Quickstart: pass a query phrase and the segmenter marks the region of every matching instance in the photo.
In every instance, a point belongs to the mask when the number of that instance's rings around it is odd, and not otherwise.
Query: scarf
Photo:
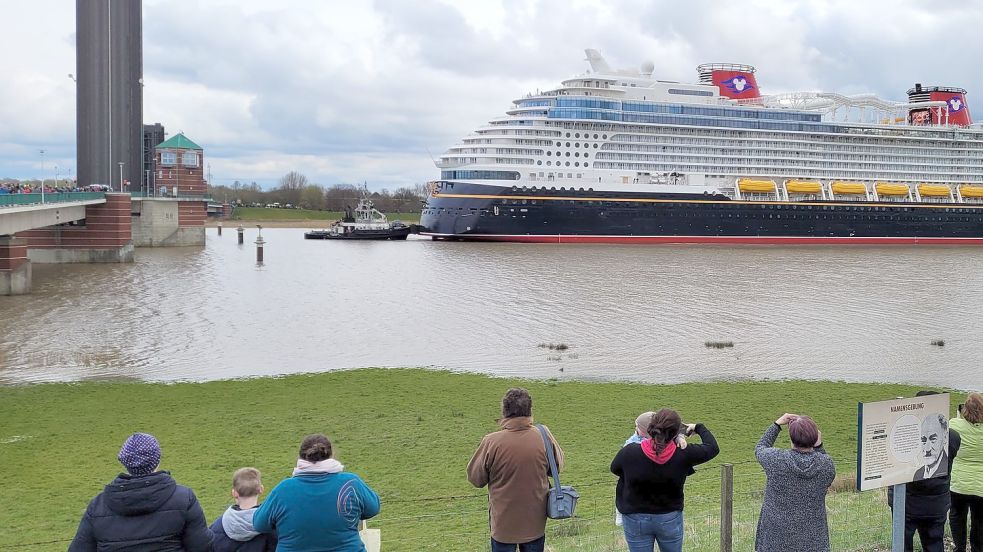
[[[296,466],[293,471],[292,475],[327,473],[340,473],[344,470],[344,466],[335,459],[328,459],[317,462],[311,462],[298,458]]]
[[[669,443],[662,449],[661,453],[656,453],[654,440],[650,439],[644,439],[641,444],[641,448],[647,457],[657,464],[664,464],[669,461],[677,450],[677,444],[673,441]]]

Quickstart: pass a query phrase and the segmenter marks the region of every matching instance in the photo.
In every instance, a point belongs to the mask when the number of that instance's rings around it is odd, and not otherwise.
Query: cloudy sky
[[[296,169],[322,185],[367,181],[372,188],[393,188],[433,179],[438,173],[430,160],[488,119],[502,115],[512,100],[531,90],[547,88],[586,69],[583,48],[600,49],[613,67],[636,67],[647,58],[655,63],[657,78],[694,82],[697,63],[734,62],[754,64],[764,94],[803,90],[873,93],[899,101],[913,83],[967,87],[969,103],[983,110],[983,73],[976,64],[983,52],[983,3],[845,0],[709,2],[614,0],[346,0],[144,0],[145,122],[162,122],[170,134],[181,131],[203,146],[216,184],[252,181],[271,186],[284,173]],[[5,1],[2,27],[5,52],[0,61],[0,177],[35,177],[41,174],[40,149],[46,149],[46,177],[75,168],[75,129],[74,63],[75,2],[71,0]]]

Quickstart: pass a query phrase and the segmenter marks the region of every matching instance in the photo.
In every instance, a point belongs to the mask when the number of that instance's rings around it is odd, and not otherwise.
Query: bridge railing
[[[64,192],[62,193],[47,193],[43,194],[43,202],[41,193],[20,194],[0,194],[0,208],[14,206],[19,206],[45,203],[58,203],[104,199],[105,192]]]
[[[139,192],[131,192],[131,196],[135,198],[166,198],[189,199],[195,199],[205,201],[213,201],[213,199],[210,195],[194,194],[180,194],[176,195],[170,194],[152,194],[143,191]]]

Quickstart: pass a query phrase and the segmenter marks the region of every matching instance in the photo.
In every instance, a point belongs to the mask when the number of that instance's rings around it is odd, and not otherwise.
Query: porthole
[[[577,133],[576,132],[575,137],[579,139],[580,137],[580,133]]]
[[[598,144],[594,143],[596,144],[593,144],[593,146],[596,150],[599,147]]]
[[[566,147],[570,147],[571,143],[570,142],[566,142]]]
[[[582,155],[586,158],[589,157],[589,153],[586,152]]]
[[[579,162],[575,162],[574,165],[575,167],[579,167],[580,165],[580,163]]]
[[[598,139],[598,135],[596,132],[593,136],[594,139]]]
[[[605,133],[602,137],[602,139],[606,140],[608,136]]]
[[[568,161],[566,161],[565,164],[565,166],[570,166],[570,162]]]
[[[560,142],[556,142],[556,147],[561,147],[562,143]]]
[[[580,147],[580,143],[575,143],[575,146],[574,147],[578,148]]]
[[[568,157],[572,154],[568,151],[569,152],[565,152],[565,156]]]
[[[568,132],[566,134],[567,139],[568,138],[572,135]]]
[[[546,165],[548,166],[552,166],[552,162],[551,161],[547,161]]]
[[[547,156],[551,156],[552,154],[552,152],[548,151],[546,152]]]
[[[555,151],[555,155],[559,157],[560,155],[561,157],[561,152],[557,151],[556,153]]]
[[[576,152],[574,153],[575,157],[579,157],[580,156],[580,152]]]
[[[542,160],[537,160],[537,165],[542,165]]]
[[[586,161],[583,165],[586,169],[589,166],[587,162]]]

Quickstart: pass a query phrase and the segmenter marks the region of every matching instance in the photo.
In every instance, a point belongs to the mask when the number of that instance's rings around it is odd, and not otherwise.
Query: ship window
[[[575,137],[579,139],[580,137],[580,133],[577,133],[576,132]]]
[[[560,142],[556,142],[556,146],[559,147],[563,144]]]
[[[537,165],[542,165],[542,161],[541,160],[537,160]]]
[[[595,133],[593,136],[594,139],[598,139],[598,134]]]
[[[580,165],[580,163],[579,162],[575,162],[574,165],[575,167],[579,167]]]
[[[585,168],[588,167],[588,163],[585,162],[583,165]]]
[[[580,157],[580,152],[575,152],[574,156],[576,157]]]
[[[586,152],[582,155],[586,158],[589,157],[589,153]]]
[[[547,151],[546,154],[548,156],[552,156],[552,152],[551,151]]]
[[[567,139],[568,138],[569,138],[571,134],[568,131],[566,134]]]
[[[598,144],[594,143],[596,144],[593,144],[593,146],[596,150],[599,147]]]
[[[566,157],[569,157],[571,155],[569,151],[567,152],[565,152]]]
[[[566,142],[566,147],[570,147],[571,143],[570,142]]]
[[[571,173],[567,173],[567,177],[569,178],[573,178],[573,174]]]
[[[570,162],[568,161],[566,161],[565,164],[565,166],[570,166]]]
[[[552,162],[551,161],[547,161],[546,165],[548,166],[552,166]]]
[[[580,143],[579,142],[574,144],[574,147],[578,148],[580,147]]]

